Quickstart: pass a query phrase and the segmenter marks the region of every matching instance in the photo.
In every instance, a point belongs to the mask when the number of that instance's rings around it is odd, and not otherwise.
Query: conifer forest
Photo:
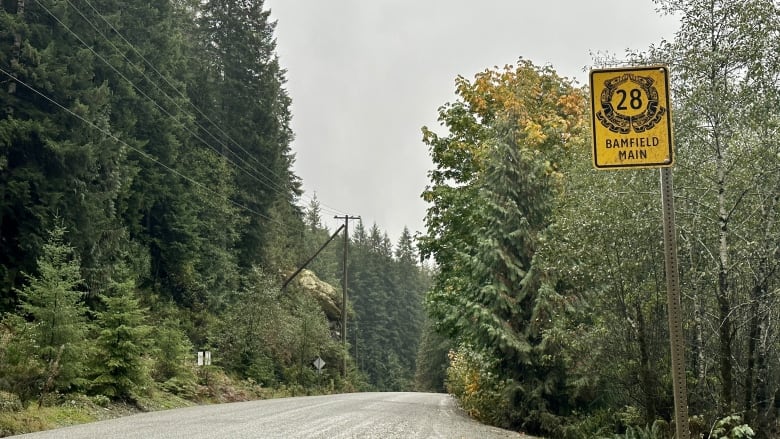
[[[454,95],[437,110],[439,126],[422,126],[420,148],[428,150],[432,163],[422,198],[428,204],[424,231],[399,230],[395,241],[380,225],[349,219],[348,235],[326,226],[325,217],[344,216],[305,191],[294,167],[291,99],[286,89],[286,71],[276,51],[275,17],[262,0],[3,0],[0,9],[0,436],[22,432],[20,414],[71,404],[146,410],[190,404],[355,391],[450,392],[464,411],[481,422],[546,438],[672,438],[675,427],[658,169],[593,170],[590,90],[545,65],[521,57],[454,80]],[[679,31],[654,45],[619,55],[595,53],[592,67],[668,65],[675,154],[675,207],[690,438],[778,438],[780,434],[780,4],[775,0],[655,0],[659,13],[680,17]],[[640,96],[623,93],[628,106],[640,105]],[[290,282],[291,275],[318,251],[318,255]]]

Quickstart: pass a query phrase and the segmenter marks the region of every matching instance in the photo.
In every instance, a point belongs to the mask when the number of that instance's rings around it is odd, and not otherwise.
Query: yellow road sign
[[[649,66],[645,67],[612,69],[599,69],[590,71],[590,79],[593,137],[593,164],[598,169],[656,168],[672,166],[674,160],[671,127],[668,69],[664,66]]]

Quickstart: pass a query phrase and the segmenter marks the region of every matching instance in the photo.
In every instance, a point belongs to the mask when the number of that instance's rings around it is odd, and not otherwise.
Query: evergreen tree
[[[202,55],[202,64],[207,74],[197,88],[199,95],[193,99],[197,102],[207,102],[213,110],[209,113],[211,122],[203,121],[204,126],[215,126],[214,131],[223,154],[242,171],[234,174],[237,190],[235,197],[237,202],[258,214],[247,215],[248,222],[242,229],[238,246],[240,266],[247,268],[267,261],[263,252],[272,234],[269,230],[277,219],[269,215],[275,203],[287,203],[290,210],[295,210],[295,199],[300,193],[300,183],[291,170],[293,159],[289,146],[292,136],[290,128],[289,97],[283,87],[285,78],[275,53],[274,23],[269,20],[269,11],[263,10],[263,0],[210,0],[200,4],[198,18],[199,43]]]
[[[448,364],[447,356],[452,348],[451,341],[434,330],[429,321],[423,327],[417,354],[415,373],[415,383],[414,387],[416,391],[445,393],[445,386],[444,386]]]
[[[41,361],[37,348],[36,336],[33,325],[31,325],[21,316],[8,313],[4,315],[0,325],[0,374],[0,389],[17,396],[23,408],[33,399],[40,396],[48,366]]]
[[[418,347],[422,336],[424,316],[423,300],[427,285],[425,274],[418,264],[418,258],[412,235],[405,226],[395,248],[394,273],[393,283],[395,292],[394,301],[398,311],[398,352],[399,360],[407,371],[415,371],[418,354]]]
[[[154,364],[150,373],[152,378],[157,382],[162,383],[163,388],[182,397],[189,397],[193,396],[196,378],[190,366],[192,355],[196,350],[191,342],[181,327],[181,323],[171,318],[165,318],[163,321],[153,326],[151,337],[154,344],[153,354]]]
[[[104,309],[96,312],[95,328],[97,332],[95,339],[95,354],[92,369],[94,376],[91,383],[92,391],[120,400],[133,400],[135,396],[148,380],[148,372],[144,365],[144,358],[151,347],[148,338],[152,328],[146,324],[147,310],[141,308],[134,292],[134,281],[115,282],[110,296],[101,296]]]
[[[498,358],[500,370],[512,380],[510,405],[515,423],[536,432],[541,428],[541,416],[549,405],[561,409],[565,401],[565,382],[561,382],[562,370],[555,370],[556,364],[553,351],[546,349],[543,343],[543,330],[549,326],[548,299],[543,291],[543,275],[534,264],[534,252],[541,235],[549,224],[553,198],[553,177],[547,173],[545,162],[538,159],[534,149],[524,145],[524,139],[499,132],[499,139],[491,148],[482,185],[477,227],[479,235],[476,249],[466,249],[462,257],[463,263],[469,272],[469,288],[464,290],[457,300],[461,303],[457,326],[462,338]]]
[[[321,210],[320,203],[315,192],[315,194],[312,197],[305,211],[304,218],[304,222],[310,231],[315,232],[324,228],[322,223]]]
[[[28,285],[19,291],[21,299],[21,311],[31,319],[31,339],[35,344],[34,355],[40,363],[40,368],[45,371],[42,387],[44,392],[56,389],[61,390],[68,390],[84,384],[85,348],[85,338],[88,330],[87,309],[83,301],[84,295],[79,289],[82,284],[79,262],[73,248],[64,241],[65,229],[61,226],[56,226],[50,233],[48,241],[43,247],[41,256],[38,260],[38,275],[27,275]]]
[[[505,387],[496,391],[504,396],[503,404],[480,408],[488,419],[502,419],[510,425],[534,432],[550,431],[553,426],[542,421],[567,412],[565,365],[558,349],[545,336],[558,300],[555,281],[535,261],[536,252],[552,219],[551,215],[562,174],[557,170],[569,147],[582,145],[584,99],[581,92],[549,68],[540,68],[523,59],[517,65],[478,74],[473,82],[458,77],[458,93],[463,100],[440,108],[440,118],[451,132],[445,139],[424,128],[424,141],[430,145],[436,169],[431,172],[432,183],[422,197],[433,204],[426,218],[428,233],[421,241],[423,256],[435,256],[439,268],[434,285],[428,296],[428,307],[436,328],[462,344],[464,357],[476,361],[484,358],[485,364],[462,363],[475,371],[475,382],[459,387],[467,390],[480,385],[478,377],[486,373],[498,373],[489,382]]]
[[[314,255],[331,236],[331,232],[322,223],[320,204],[315,193],[304,213],[304,222],[306,230],[304,236],[304,256],[308,258]],[[320,279],[335,286],[339,285],[339,259],[338,252],[343,250],[343,246],[339,246],[338,239],[336,238],[309,264],[308,268],[315,272]]]
[[[263,253],[262,265],[270,270],[282,271],[297,268],[301,261],[305,260],[305,246],[304,242],[306,230],[302,220],[303,213],[295,204],[288,199],[279,196],[274,202],[269,212],[269,220],[265,228],[266,238],[264,238],[265,245]]]
[[[14,32],[23,50],[12,49],[13,55],[0,57],[1,67],[28,85],[15,84],[11,93],[3,94],[3,115],[0,126],[4,171],[0,184],[9,189],[2,201],[2,263],[5,267],[4,292],[19,285],[18,270],[32,271],[47,230],[52,229],[51,219],[55,211],[70,231],[70,241],[82,256],[81,265],[88,290],[101,283],[105,271],[110,270],[124,237],[123,228],[117,221],[116,204],[125,193],[134,168],[126,162],[126,152],[112,135],[116,121],[111,101],[122,94],[112,88],[114,75],[95,53],[106,45],[106,40],[98,39],[93,47],[87,48],[79,40],[90,27],[70,10],[39,2],[25,4],[14,2],[17,6],[15,14],[2,13],[2,18]],[[13,295],[3,295],[13,301]]]
[[[201,125],[195,116],[208,111],[207,103],[195,101],[184,93],[196,80],[201,62],[195,55],[200,53],[193,39],[195,12],[187,3],[160,1],[133,6],[132,17],[122,21],[119,30],[127,41],[128,55],[135,67],[126,66],[127,71],[124,75],[136,84],[134,95],[123,101],[122,108],[133,108],[135,124],[127,129],[131,135],[143,142],[130,156],[140,169],[131,188],[131,194],[122,205],[124,217],[132,238],[145,252],[138,255],[139,287],[160,290],[181,305],[198,310],[208,307],[219,309],[222,298],[237,285],[236,256],[230,252],[238,238],[238,229],[246,221],[240,217],[240,208],[230,201],[236,191],[233,183],[234,169],[220,153],[217,142],[210,136],[213,127]],[[154,30],[152,37],[148,35],[150,29]]]
[[[403,234],[395,258],[389,237],[375,224],[367,231],[360,222],[355,229],[350,248],[350,299],[355,311],[355,318],[349,338],[353,343],[355,360],[360,371],[366,374],[369,382],[374,388],[381,390],[407,390],[412,388],[417,350],[420,337],[422,317],[422,293],[426,287],[420,270],[416,263],[411,237],[407,229]]]

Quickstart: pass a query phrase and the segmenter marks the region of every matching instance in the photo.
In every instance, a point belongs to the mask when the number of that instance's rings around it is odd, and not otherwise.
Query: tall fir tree
[[[194,100],[207,102],[213,110],[210,114],[210,122],[203,121],[203,125],[213,126],[223,155],[230,158],[242,170],[234,175],[236,188],[235,201],[256,213],[246,215],[247,223],[242,229],[238,245],[240,266],[246,267],[269,262],[263,251],[274,234],[270,229],[278,224],[279,219],[270,214],[276,202],[287,205],[275,207],[277,212],[291,211],[298,215],[296,201],[300,191],[300,183],[291,170],[293,159],[289,145],[292,139],[289,108],[290,100],[284,87],[285,77],[275,52],[274,27],[262,0],[209,0],[199,6],[198,39],[203,55],[203,66],[206,74],[197,90],[200,95]]]
[[[31,319],[31,339],[35,344],[34,354],[44,372],[41,385],[42,391],[61,390],[65,391],[83,387],[86,377],[84,372],[86,363],[85,341],[88,330],[87,308],[84,302],[83,281],[81,277],[79,260],[72,247],[65,240],[65,229],[61,226],[55,226],[42,250],[42,254],[37,263],[37,275],[27,275],[28,284],[19,292],[21,299],[21,311]]]
[[[322,222],[322,214],[320,204],[315,193],[305,211],[304,218],[304,222],[306,230],[304,236],[304,256],[308,258],[314,255],[327,241],[331,236],[331,232],[326,228]],[[341,249],[336,238],[309,264],[309,269],[316,273],[318,277],[334,286],[338,286],[339,280],[339,262],[338,251]]]

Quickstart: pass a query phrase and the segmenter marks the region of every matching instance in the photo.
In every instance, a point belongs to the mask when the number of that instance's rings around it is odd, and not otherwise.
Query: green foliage
[[[348,323],[348,337],[354,348],[354,356],[358,369],[365,374],[373,389],[390,391],[411,390],[413,386],[415,366],[423,320],[422,296],[427,286],[426,275],[417,264],[417,260],[408,229],[403,232],[395,249],[395,253],[387,234],[382,232],[375,223],[368,231],[361,222],[353,232],[349,253],[349,299],[355,311],[355,321]]]
[[[100,297],[105,309],[96,312],[95,360],[92,368],[94,375],[91,384],[91,390],[115,399],[132,400],[136,392],[141,392],[148,381],[148,371],[143,359],[150,346],[148,338],[152,328],[146,324],[147,310],[141,308],[138,301],[134,296],[134,284],[131,280],[114,284],[112,295]]]
[[[151,2],[131,4],[110,0],[90,8],[69,4],[47,9],[40,3],[28,3],[22,15],[5,3],[0,12],[0,66],[31,88],[4,77],[0,129],[0,174],[2,226],[0,245],[0,310],[3,314],[3,337],[0,346],[0,385],[27,401],[42,392],[87,389],[86,375],[95,378],[90,390],[118,398],[130,398],[150,383],[147,375],[178,393],[194,394],[194,376],[187,358],[193,347],[185,333],[202,347],[252,264],[265,264],[270,271],[286,271],[300,258],[302,215],[296,204],[301,182],[292,172],[289,99],[283,87],[285,77],[275,55],[274,24],[262,2]],[[292,356],[281,343],[266,365],[274,380],[281,379],[281,364],[290,364]],[[48,231],[68,228],[68,243],[46,243]],[[94,344],[86,350],[88,307],[94,314]],[[310,327],[327,334],[327,324],[319,320]],[[280,319],[294,315],[288,303]],[[61,256],[49,248],[62,244]],[[139,303],[152,306],[153,317]],[[13,44],[21,36],[21,51]]]
[[[423,328],[416,361],[415,382],[415,391],[436,392],[445,392],[445,382],[448,364],[448,354],[452,348],[452,342],[448,339],[435,331],[430,322],[426,322]]]
[[[506,413],[493,416],[509,425],[532,432],[541,432],[555,428],[557,415],[568,411],[569,397],[566,392],[565,359],[556,341],[547,337],[553,326],[553,318],[566,299],[557,291],[557,282],[540,263],[536,253],[545,241],[563,176],[558,170],[570,150],[584,144],[584,99],[580,90],[548,68],[541,68],[521,59],[517,65],[479,73],[473,82],[457,78],[459,101],[441,108],[439,118],[448,129],[449,137],[441,138],[424,127],[424,140],[429,146],[436,169],[430,172],[432,183],[422,197],[432,204],[426,217],[427,235],[420,240],[422,255],[435,257],[439,270],[427,299],[428,308],[438,330],[457,340],[469,343],[479,351],[498,359],[494,372],[506,387],[500,393]]]
[[[313,256],[330,237],[332,233],[322,224],[321,215],[321,210],[319,202],[315,193],[305,211],[304,224],[305,228],[304,235],[304,252],[307,258]],[[335,241],[328,245],[310,264],[308,268],[315,272],[320,279],[334,286],[338,285],[341,273],[339,269],[340,255],[341,246],[338,245],[338,237]]]
[[[153,353],[154,361],[150,375],[156,382],[161,383],[165,389],[179,396],[190,397],[194,396],[193,389],[196,382],[196,377],[192,370],[192,354],[195,350],[191,342],[180,328],[178,322],[171,319],[166,319],[152,329],[151,336],[154,347]]]
[[[300,213],[294,203],[294,198],[299,195],[300,183],[291,171],[293,160],[289,144],[292,138],[290,127],[290,100],[284,87],[284,73],[275,54],[274,25],[262,1],[249,2],[237,0],[211,0],[200,3],[197,13],[196,39],[200,62],[200,77],[191,92],[193,101],[207,103],[211,109],[208,120],[200,121],[202,126],[208,126],[215,132],[214,139],[232,161],[248,172],[236,172],[233,177],[233,184],[237,190],[233,199],[241,205],[253,210],[252,214],[242,213],[247,221],[241,229],[236,247],[239,265],[247,270],[256,265],[264,265],[269,269],[286,268],[269,265],[289,262],[284,260],[284,247],[273,247],[285,242],[288,234],[303,231],[299,220],[294,217]],[[280,240],[273,244],[269,240]]]
[[[483,422],[493,425],[506,427],[509,423],[507,417],[508,401],[504,394],[507,389],[507,382],[499,376],[498,359],[492,357],[487,353],[481,353],[468,346],[462,345],[455,351],[450,351],[449,356],[450,365],[447,371],[446,387],[448,392],[457,397],[462,408],[471,416]]]
[[[778,223],[777,169],[780,162],[777,105],[780,90],[777,86],[778,65],[773,54],[778,46],[780,7],[772,0],[738,1],[669,1],[658,1],[663,10],[680,16],[681,25],[673,41],[665,42],[640,58],[662,59],[671,64],[673,94],[675,98],[675,141],[679,145],[677,178],[682,181],[676,193],[680,239],[681,269],[683,276],[683,308],[688,310],[691,323],[689,344],[693,381],[689,384],[691,411],[711,420],[735,412],[744,413],[746,422],[755,426],[757,437],[772,437],[778,414],[767,407],[780,383],[766,367],[770,358],[777,358],[778,344],[769,321],[776,319],[777,297],[774,293],[778,284],[776,255]]]
[[[655,422],[652,426],[644,427],[639,427],[629,426],[624,434],[620,435],[614,435],[613,439],[665,439],[669,437],[668,425],[662,422]]]
[[[225,370],[253,380],[261,385],[272,386],[287,381],[306,386],[312,385],[316,379],[310,372],[312,361],[319,355],[331,366],[328,370],[336,370],[339,347],[331,337],[328,323],[322,310],[314,299],[296,291],[283,294],[279,289],[279,285],[275,279],[260,269],[255,269],[246,279],[241,289],[232,298],[231,303],[221,317],[210,341],[214,349],[217,363],[223,366]]]
[[[235,372],[254,379],[261,384],[270,385],[276,382],[277,376],[249,376],[249,371],[262,370],[267,358],[281,357],[291,343],[288,328],[277,326],[284,323],[282,317],[283,309],[279,299],[279,290],[274,279],[259,269],[255,269],[247,278],[241,290],[235,294],[215,329],[211,342],[215,349],[215,363],[223,366],[226,370]]]
[[[18,397],[22,407],[26,407],[29,401],[38,396],[43,383],[44,371],[44,365],[37,356],[36,343],[31,326],[19,316],[8,315],[3,318],[0,328],[0,373],[0,388]]]
[[[22,410],[23,406],[22,407],[21,399],[15,394],[3,391],[0,391],[0,412],[9,412]]]
[[[754,437],[755,433],[751,427],[746,424],[743,424],[741,416],[737,415],[732,415],[718,420],[713,427],[710,437],[714,439],[750,439]]]
[[[44,372],[41,392],[46,392],[53,389],[66,390],[84,383],[85,342],[88,326],[86,315],[87,309],[83,301],[83,293],[77,289],[83,284],[80,275],[80,265],[72,247],[64,241],[65,229],[57,225],[50,233],[47,243],[43,247],[41,256],[38,260],[38,275],[27,275],[28,285],[19,291],[21,302],[20,309],[32,321],[21,323],[16,320],[16,333],[22,335],[17,340],[21,343],[33,343],[32,346],[19,346],[17,354],[26,351]],[[24,336],[29,330],[29,337]]]
[[[563,423],[553,430],[551,437],[558,437],[562,439],[580,439],[601,438],[610,437],[614,431],[618,431],[618,424],[615,418],[615,414],[610,410],[604,409],[602,410],[591,410],[587,412],[579,413],[574,413],[567,418],[565,423]]]

